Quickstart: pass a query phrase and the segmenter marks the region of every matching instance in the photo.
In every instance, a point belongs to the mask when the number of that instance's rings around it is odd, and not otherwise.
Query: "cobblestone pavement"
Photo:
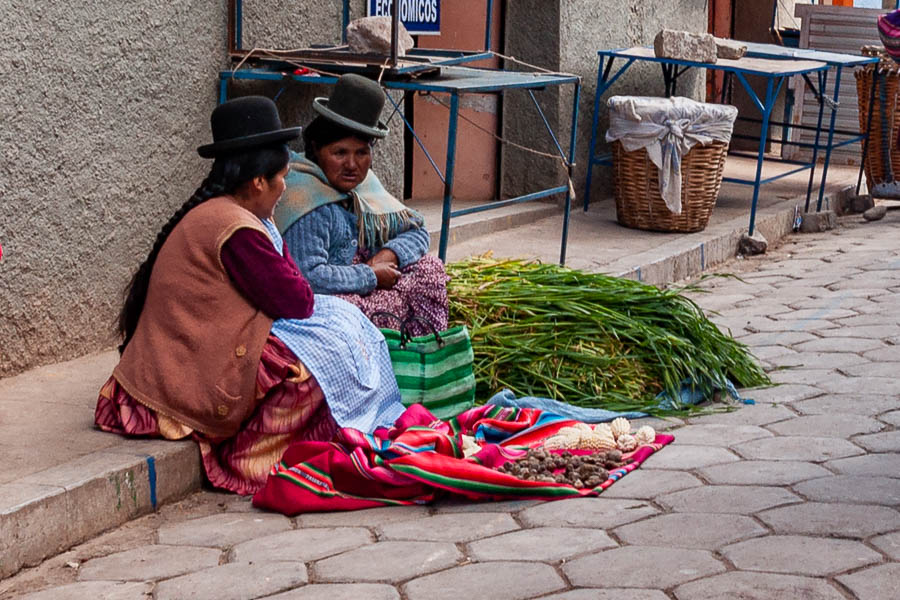
[[[676,441],[598,498],[546,502],[455,504],[285,517],[256,511],[243,499],[207,491],[129,524],[0,583],[0,597],[99,599],[271,598],[276,599],[381,599],[436,600],[451,598],[588,600],[829,599],[900,599],[900,253],[900,217],[891,212],[885,220],[864,226],[852,219],[833,232],[792,238],[765,258],[732,262],[724,270],[742,278],[710,278],[701,284],[715,293],[694,295],[703,307],[719,312],[715,319],[752,347],[782,386],[751,392],[758,404],[730,412],[672,421]]]

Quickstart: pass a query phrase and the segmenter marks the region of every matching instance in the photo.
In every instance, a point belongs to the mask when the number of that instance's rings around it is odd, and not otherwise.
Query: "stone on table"
[[[743,57],[747,51],[747,47],[744,43],[734,40],[726,38],[715,37],[717,57],[723,59],[738,59]]]
[[[347,43],[351,52],[362,54],[390,54],[391,48],[391,31],[392,19],[388,16],[372,16],[355,19],[348,24],[346,32]],[[414,41],[401,21],[398,25],[400,29],[398,37],[398,56],[404,56],[414,45]]]
[[[715,38],[709,33],[697,33],[666,29],[662,29],[656,36],[654,40],[654,50],[656,57],[707,63],[715,63],[717,59],[717,50]]]

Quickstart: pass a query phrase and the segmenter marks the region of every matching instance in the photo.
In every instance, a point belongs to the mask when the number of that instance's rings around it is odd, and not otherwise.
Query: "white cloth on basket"
[[[670,211],[675,214],[681,214],[681,159],[696,144],[706,145],[715,141],[730,142],[734,122],[737,116],[737,109],[729,105],[702,103],[684,97],[662,98],[658,97],[614,96],[609,99],[610,125],[606,135],[606,142],[620,141],[627,152],[645,148],[652,163],[659,169],[660,193]]]

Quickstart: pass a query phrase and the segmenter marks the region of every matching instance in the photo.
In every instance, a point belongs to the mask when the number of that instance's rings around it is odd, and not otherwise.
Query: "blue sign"
[[[411,35],[440,35],[440,0],[398,0],[399,18]],[[368,0],[368,16],[392,16],[392,0]]]

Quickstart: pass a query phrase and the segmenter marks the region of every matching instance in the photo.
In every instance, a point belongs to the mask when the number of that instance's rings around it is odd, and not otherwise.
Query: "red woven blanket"
[[[341,429],[333,442],[298,442],[288,448],[280,462],[273,467],[264,486],[253,497],[254,506],[291,515],[305,512],[351,510],[382,506],[429,503],[440,495],[454,495],[476,500],[524,499],[553,499],[597,495],[638,466],[648,457],[675,439],[670,435],[657,434],[655,442],[624,455],[627,464],[610,472],[608,479],[594,488],[578,489],[570,485],[522,480],[494,469],[507,462],[522,456],[529,447],[534,447],[563,427],[573,425],[576,421],[535,409],[504,408],[487,405],[474,408],[448,421],[439,421],[420,405],[413,405],[406,410],[391,429],[381,429],[370,435],[351,429]],[[472,435],[484,445],[477,454],[467,459],[463,457],[461,434]]]

